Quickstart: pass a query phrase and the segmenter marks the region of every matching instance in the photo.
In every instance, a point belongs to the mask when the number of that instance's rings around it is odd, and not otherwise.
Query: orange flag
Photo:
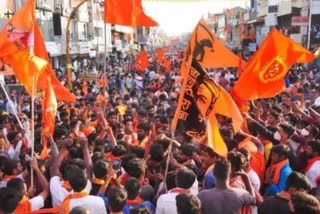
[[[57,103],[55,94],[54,90],[52,86],[50,77],[47,77],[47,81],[46,82],[47,86],[45,91],[44,93],[44,97],[42,105],[43,110],[42,108],[43,113],[42,120],[43,126],[42,135],[53,135],[54,131],[55,123],[55,119],[57,111]],[[48,154],[47,145],[47,143],[45,139],[43,141],[43,149],[40,155],[41,159],[45,159]]]
[[[106,0],[105,3],[105,21],[106,23],[115,24],[134,27],[141,26],[158,26],[158,23],[144,13],[142,6],[141,0]]]
[[[28,0],[21,8],[20,10],[15,13],[15,14],[9,21],[2,29],[0,33],[0,58],[6,55],[13,54],[20,50],[26,50],[33,45],[33,38],[32,33],[35,20],[35,0]]]
[[[247,64],[245,70],[231,91],[239,100],[252,100],[260,98],[268,98],[273,97],[285,89],[285,85],[284,78],[291,67],[294,63],[307,63],[315,59],[315,55],[297,43],[285,36],[275,29],[267,36],[267,37],[261,45],[259,49],[251,58]],[[248,82],[251,85],[248,87]]]
[[[238,67],[239,63],[239,57],[227,48],[223,44],[215,35],[203,18],[198,23],[191,36],[186,52],[186,56],[187,58],[191,56],[199,62],[203,68],[213,68],[234,67]]]
[[[208,138],[207,146],[213,148],[215,152],[222,156],[226,156],[227,152],[227,147],[220,134],[219,127],[216,117],[216,114],[221,114],[226,116],[232,118],[233,126],[235,132],[239,131],[243,121],[241,114],[231,97],[223,88],[212,79],[196,60],[193,60],[191,66],[188,62],[184,62],[181,69],[183,69],[182,73],[184,79],[178,104],[172,124],[172,129],[181,129],[188,135],[200,142],[207,136]]]
[[[40,89],[45,91],[49,86],[47,83],[47,79],[49,76],[51,80],[51,84],[54,90],[56,96],[58,100],[60,100],[68,102],[75,102],[76,100],[75,96],[68,89],[62,85],[60,81],[57,78],[50,64],[46,67],[46,68],[42,75],[40,75],[38,80],[37,87]],[[42,58],[49,62],[50,61],[41,32],[37,24],[35,24],[34,31],[35,43],[34,47],[34,51],[35,55]]]
[[[171,71],[171,67],[172,61],[170,58],[168,58],[163,62],[162,62],[161,66],[164,67],[167,72],[170,72]]]
[[[156,50],[157,56],[157,63],[160,65],[162,62],[164,56],[164,52],[161,48],[157,48]]]
[[[145,50],[142,50],[136,59],[135,63],[136,67],[139,71],[143,71],[149,67],[150,66],[147,53]]]

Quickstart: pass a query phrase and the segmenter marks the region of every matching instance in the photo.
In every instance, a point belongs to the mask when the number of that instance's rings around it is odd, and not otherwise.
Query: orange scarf
[[[81,191],[83,192],[77,192],[70,194],[66,196],[62,203],[62,207],[63,207],[64,214],[68,214],[70,210],[70,200],[73,199],[77,199],[85,197],[89,195],[86,191]]]
[[[274,164],[270,166],[273,171],[274,171],[274,175],[272,181],[273,184],[277,184],[279,182],[281,169],[289,162],[288,159],[286,159],[278,163]]]
[[[93,178],[95,179],[92,179],[92,183],[95,184],[100,185],[104,185],[105,184],[105,180],[97,178]]]
[[[2,181],[8,181],[12,179],[16,178],[17,175],[8,175],[4,176],[4,177]]]
[[[309,159],[307,163],[307,167],[305,168],[304,173],[307,173],[312,166],[315,162],[320,161],[320,156],[316,156],[316,157]]]
[[[25,194],[23,197],[16,208],[14,212],[15,213],[28,213],[32,211],[32,207],[28,197]]]
[[[64,188],[68,191],[71,191],[72,189],[72,188],[69,181],[63,181],[62,186]]]
[[[130,205],[137,205],[143,203],[143,201],[139,196],[134,199],[133,200],[127,199],[127,202],[126,203]]]
[[[176,193],[180,194],[181,193],[186,193],[190,191],[187,189],[177,188],[175,188],[169,191],[171,193]]]

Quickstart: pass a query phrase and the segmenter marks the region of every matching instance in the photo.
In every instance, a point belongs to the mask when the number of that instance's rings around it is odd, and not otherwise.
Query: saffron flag
[[[20,50],[28,50],[29,46],[33,46],[33,38],[32,33],[35,20],[35,0],[28,0],[21,8],[8,22],[3,28],[0,33],[0,57],[7,55],[13,54]]]
[[[55,126],[55,119],[57,111],[57,102],[56,98],[55,93],[52,86],[50,76],[48,76],[46,82],[47,86],[45,91],[44,92],[44,98],[42,104],[42,112],[43,110],[42,117],[42,122],[43,126],[42,133],[43,136],[48,135],[53,135]],[[43,147],[42,151],[40,155],[40,159],[45,160],[48,155],[47,142],[45,138],[42,139]]]
[[[169,57],[165,59],[161,64],[162,68],[163,66],[167,72],[170,72],[171,71],[171,67],[172,61]]]
[[[213,80],[195,59],[193,59],[190,67],[187,62],[184,62],[182,69],[184,69],[183,74],[185,74],[177,109],[172,124],[173,129],[182,129],[188,135],[200,142],[207,136],[207,146],[213,148],[215,152],[222,156],[226,156],[227,152],[227,147],[220,134],[219,127],[216,117],[216,114],[221,114],[232,118],[234,131],[238,132],[243,122],[241,114],[231,97],[222,87]]]
[[[43,73],[39,76],[37,84],[37,87],[42,90],[46,91],[49,86],[47,83],[47,78],[50,77],[50,81],[52,86],[55,93],[56,98],[59,100],[69,102],[75,102],[76,100],[75,96],[70,92],[68,88],[64,87],[61,83],[57,78],[50,64],[48,64],[48,65]],[[35,24],[34,31],[35,42],[34,47],[34,52],[36,56],[40,57],[48,62],[50,61],[41,32],[37,24]]]
[[[307,63],[315,59],[315,55],[294,41],[280,33],[278,30],[274,29],[267,37],[261,45],[259,49],[251,58],[247,64],[246,68],[232,90],[233,95],[240,100],[252,100],[260,98],[268,98],[273,97],[285,89],[285,85],[284,78],[291,67],[294,63]]]
[[[147,53],[145,50],[142,50],[138,56],[137,57],[135,62],[136,68],[137,69],[140,71],[144,71],[146,69],[150,66]]]
[[[238,67],[240,58],[226,47],[223,44],[215,35],[203,18],[198,23],[191,36],[186,52],[186,61],[188,61],[188,57],[191,57],[197,60],[203,68],[213,68],[234,67]],[[241,64],[245,64],[244,60]]]
[[[164,56],[164,52],[161,48],[157,48],[156,50],[157,56],[157,63],[160,65],[162,62]]]
[[[106,0],[104,5],[105,9],[105,22],[107,23],[121,25],[134,27],[141,26],[158,26],[158,23],[144,13],[142,6],[141,0]]]

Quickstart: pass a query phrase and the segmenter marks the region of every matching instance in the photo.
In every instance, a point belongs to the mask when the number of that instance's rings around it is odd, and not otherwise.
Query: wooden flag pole
[[[34,148],[35,130],[34,126],[35,120],[35,93],[36,89],[35,84],[36,81],[34,80],[36,79],[35,75],[32,75],[32,93],[31,114],[31,118],[32,122],[31,125],[31,159],[34,159]],[[34,184],[34,171],[32,167],[31,168],[31,172],[30,181],[32,187]]]
[[[170,142],[168,149],[168,153],[166,162],[166,166],[164,174],[164,187],[166,191],[167,194],[168,191],[166,183],[167,178],[168,174],[169,167],[171,155],[172,154],[172,150],[174,135],[175,130],[172,128],[171,123],[172,120],[169,120],[170,130],[171,137]]]

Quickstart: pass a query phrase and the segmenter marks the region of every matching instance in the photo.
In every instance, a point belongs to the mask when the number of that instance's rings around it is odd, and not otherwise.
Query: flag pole
[[[312,7],[312,1],[310,1],[309,4],[309,15],[308,30],[308,36],[307,45],[307,49],[310,50],[310,46],[311,42],[310,39],[311,41],[311,29],[312,13],[311,9]]]
[[[72,78],[71,71],[72,67],[70,55],[70,28],[71,20],[75,17],[76,13],[80,6],[84,4],[84,3],[88,1],[89,0],[83,0],[74,8],[69,17],[67,22],[66,31],[66,55],[67,73],[67,77],[69,89],[71,89],[72,85]]]
[[[0,81],[1,87],[8,101],[8,103],[13,111],[15,118],[16,118],[19,125],[23,130],[23,127],[21,121],[18,116],[16,110],[10,101],[10,98],[4,86],[4,85],[3,81]]]
[[[170,131],[171,136],[170,143],[168,149],[167,159],[166,162],[166,166],[164,174],[164,187],[167,194],[168,191],[166,183],[167,178],[168,174],[169,167],[171,154],[172,154],[172,150],[174,135],[175,130],[174,130],[171,125],[170,128],[171,126]],[[169,122],[169,126],[171,123],[172,118]]]
[[[34,145],[35,131],[34,127],[35,119],[35,75],[32,75],[32,92],[31,115],[31,121],[32,119],[31,128],[31,159],[35,158],[34,157]],[[31,172],[30,181],[32,187],[34,184],[34,171],[32,167],[31,168]]]

